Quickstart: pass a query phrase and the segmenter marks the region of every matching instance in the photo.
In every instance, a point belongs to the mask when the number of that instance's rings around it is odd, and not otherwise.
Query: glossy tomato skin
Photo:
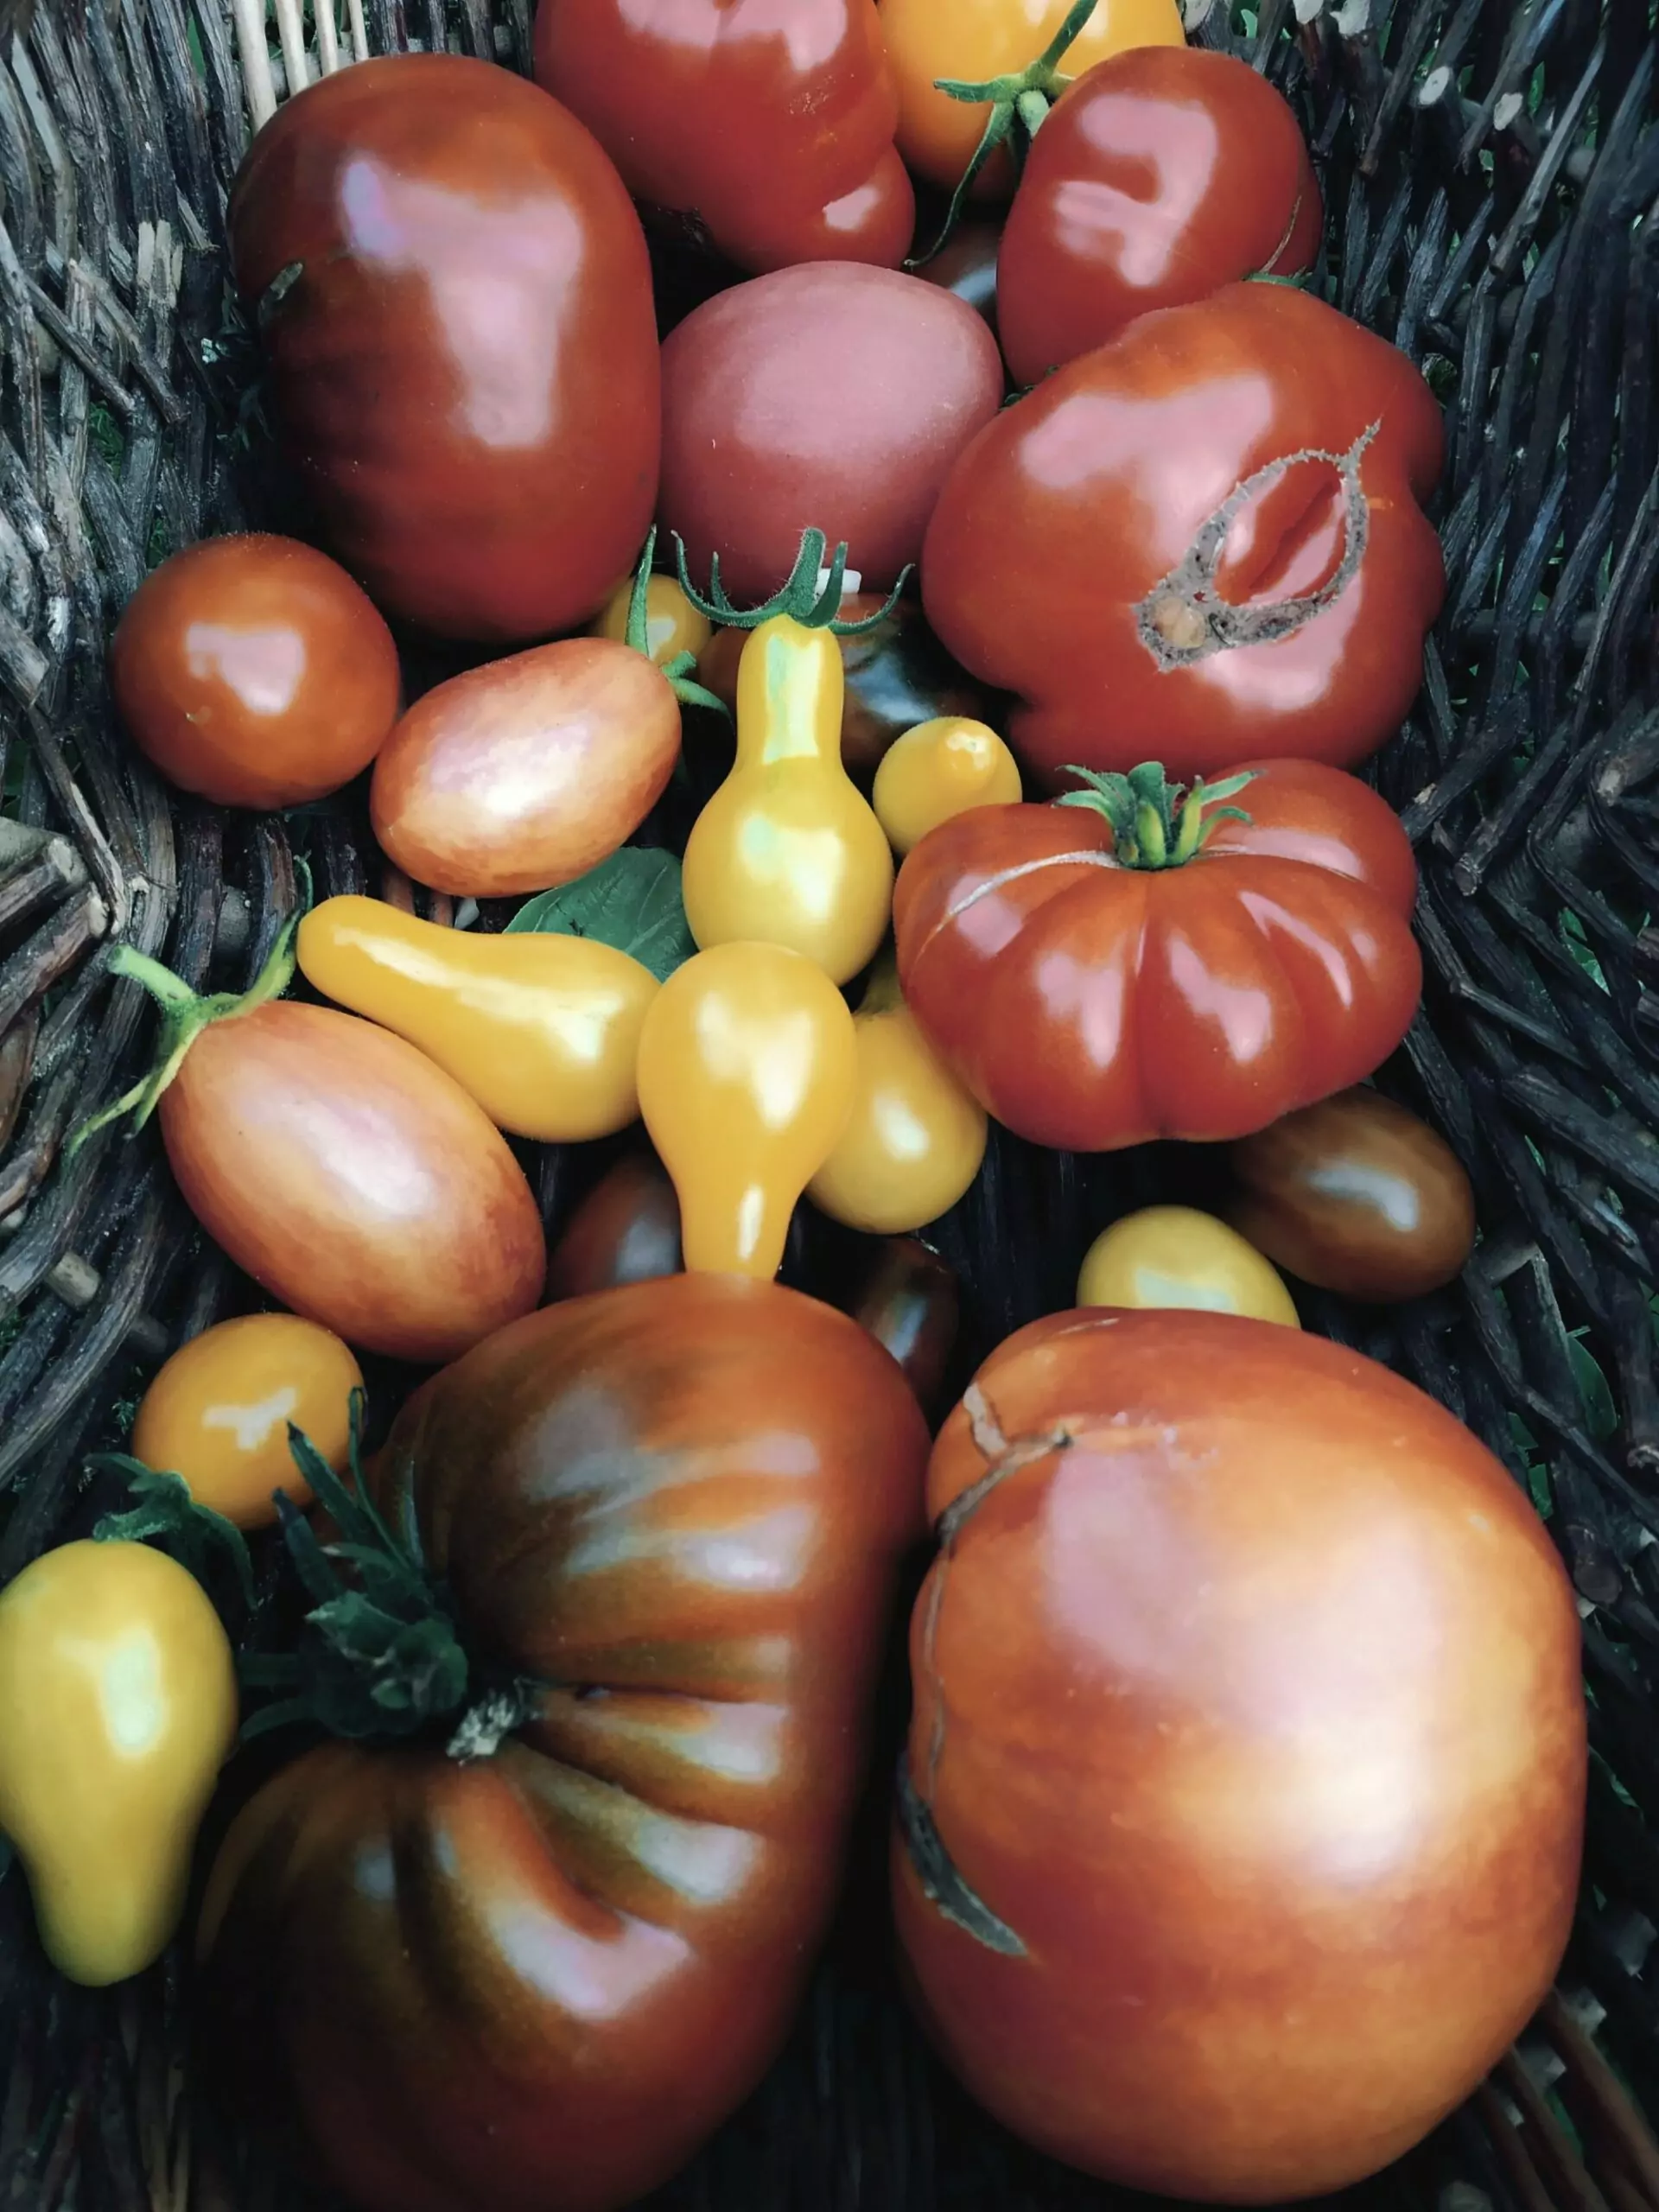
[[[1234,57],[1203,48],[1158,46],[1124,50],[1078,78],[1055,106],[1034,142],[1002,235],[995,284],[1003,354],[1016,384],[1029,387],[1053,368],[1116,338],[1140,314],[1202,299],[1222,286],[1261,273],[1292,277],[1313,266],[1322,228],[1322,202],[1300,127],[1285,99],[1257,71]]]
[[[205,540],[171,556],[149,574],[128,604],[111,641],[111,675],[118,708],[134,743],[173,785],[219,804],[274,810],[308,803],[348,784],[369,765],[391,731],[400,707],[401,676],[391,632],[364,592],[336,563],[297,540],[250,532]]]
[[[1011,1338],[981,1370],[973,1402],[947,1421],[929,1471],[929,1511],[948,1518],[912,1624],[916,1703],[893,1877],[899,1929],[925,2018],[973,2093],[1017,2133],[1096,2176],[1180,2197],[1260,2203],[1332,2191],[1400,2156],[1471,2091],[1531,2015],[1558,1967],[1575,1907],[1586,1759],[1577,1612],[1567,1576],[1522,1490],[1467,1430],[1414,1389],[1351,1351],[1273,1323],[1171,1313],[1055,1316]]]
[[[648,257],[638,218],[610,162],[587,130],[546,94],[506,70],[460,56],[404,54],[372,60],[324,78],[284,105],[255,139],[234,186],[228,217],[235,280],[263,336],[279,432],[334,548],[386,611],[445,635],[512,642],[576,627],[594,613],[638,554],[655,498],[659,429],[658,359]]]
[[[683,1269],[678,1199],[671,1178],[652,1154],[640,1153],[624,1159],[589,1192],[574,1213],[550,1259],[548,1292],[550,1300],[563,1300],[676,1274]]]
[[[552,1307],[499,1336],[435,1382],[392,1433],[382,1497],[393,1516],[412,1497],[429,1560],[486,1660],[550,1684],[537,1717],[492,1755],[456,1764],[437,1750],[383,1753],[337,1745],[308,1756],[257,1797],[229,1838],[210,1884],[202,1929],[214,2040],[259,2113],[293,2097],[321,2165],[366,2212],[607,2212],[665,2180],[760,2078],[784,2037],[837,1891],[839,1854],[863,1766],[866,1708],[900,1554],[919,1531],[926,1428],[897,1366],[846,1316],[772,1285],[679,1275]]]
[[[524,1174],[499,1134],[457,1084],[410,1045],[368,1022],[331,1010],[281,1000],[211,1025],[199,1035],[159,1104],[158,1118],[174,1176],[196,1218],[233,1261],[283,1304],[361,1349],[422,1363],[448,1360],[536,1306],[543,1287],[546,1255],[539,1212]]]
[[[1088,808],[1027,805],[974,809],[928,834],[903,864],[894,893],[894,928],[904,996],[925,1033],[982,1105],[1019,1135],[1056,1148],[1103,1151],[1168,1136],[1199,1141],[1242,1136],[1368,1075],[1400,1043],[1420,1001],[1422,965],[1408,920],[1414,867],[1402,829],[1375,792],[1340,772],[1297,761],[1260,765],[1237,801],[1255,819],[1218,824],[1210,843],[1186,865],[1149,873],[1118,864],[1109,823]],[[1307,807],[1307,857],[1298,857],[1297,813]]]
[[[536,23],[536,77],[594,131],[637,199],[695,216],[718,249],[741,267],[759,273],[809,261],[832,259],[896,266],[908,249],[914,218],[913,192],[893,142],[899,107],[873,0],[679,0],[672,9],[642,9],[630,0],[541,0]]]
[[[1076,1289],[1078,1306],[1142,1310],[1178,1308],[1226,1313],[1296,1328],[1300,1325],[1294,1303],[1274,1266],[1241,1233],[1211,1215],[1185,1205],[1154,1205],[1122,1217],[1096,1236],[1085,1255]]]
[[[659,520],[684,540],[692,579],[707,589],[713,555],[719,554],[721,583],[738,606],[761,604],[790,575],[804,529],[822,529],[832,547],[843,540],[865,588],[887,592],[920,553],[930,516],[952,462],[1001,406],[1005,380],[996,343],[979,315],[949,292],[896,271],[833,262],[786,270],[716,295],[676,327],[663,347],[664,434]]]
[[[1441,415],[1426,383],[1402,353],[1303,292],[1268,283],[1242,283],[1139,320],[1115,343],[1069,363],[979,434],[954,465],[928,529],[921,581],[929,620],[945,645],[982,681],[1020,695],[1009,732],[1016,750],[1039,775],[1054,780],[1068,765],[1119,771],[1154,757],[1181,779],[1255,754],[1354,764],[1394,732],[1419,688],[1423,638],[1444,597],[1440,541],[1421,507],[1437,481],[1442,451]]]

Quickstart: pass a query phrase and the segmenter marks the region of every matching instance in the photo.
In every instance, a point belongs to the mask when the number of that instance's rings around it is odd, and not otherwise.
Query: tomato
[[[377,761],[370,793],[374,831],[387,855],[413,880],[454,895],[488,898],[519,895],[573,880],[610,855],[641,823],[669,782],[681,746],[680,709],[672,689],[653,661],[611,639],[580,638],[540,646],[457,676],[428,693],[403,716]]]
[[[1096,1236],[1084,1258],[1077,1286],[1077,1306],[1135,1309],[1183,1308],[1221,1313],[1297,1327],[1300,1325],[1294,1302],[1274,1268],[1242,1235],[1210,1214],[1179,1205],[1156,1205],[1122,1217]]]
[[[823,969],[799,953],[767,943],[734,943],[702,952],[672,975],[652,1005],[641,1035],[638,1068],[641,1116],[678,1194],[687,1268],[770,1278],[782,1262],[792,1211],[810,1179],[830,1154],[852,1115],[857,1080],[857,1046],[852,1015]]]
[[[877,965],[855,1020],[857,1065],[852,1112],[839,1140],[806,1186],[808,1197],[832,1219],[869,1234],[893,1236],[918,1229],[950,1211],[968,1191],[979,1172],[987,1144],[986,1115],[937,1058],[905,1004],[890,956]]]
[[[1265,1252],[1302,1281],[1357,1300],[1386,1303],[1421,1296],[1454,1280],[1471,1255],[1476,1230],[1474,1200],[1468,1177],[1444,1140],[1414,1115],[1368,1088],[1352,1090],[1292,1114],[1233,1147],[1229,1159],[1239,1188],[1227,1208],[1231,1220]]]
[[[989,104],[958,101],[938,88],[938,79],[975,84],[1027,71],[1065,26],[1074,0],[880,0],[881,29],[898,84],[900,110],[898,143],[910,168],[950,192],[959,186],[992,116]],[[1125,48],[1154,45],[1179,47],[1185,37],[1176,0],[1099,0],[1059,58],[1058,74],[1033,81],[1039,97],[1058,92],[1068,80]],[[982,171],[977,188],[982,196],[1005,196],[1014,180],[1004,156],[997,158]]]
[[[581,1141],[616,1133],[637,1118],[635,1064],[641,1026],[658,986],[650,971],[624,951],[595,939],[537,933],[478,934],[423,921],[388,904],[359,896],[326,899],[302,919],[297,937],[298,962],[308,980],[327,996],[409,1039],[454,1078],[502,1129],[543,1142]]]
[[[1267,762],[1174,804],[1160,791],[1150,830],[1107,791],[1077,793],[1080,804],[979,808],[925,836],[902,867],[894,897],[894,925],[904,995],[925,1034],[984,1107],[1018,1135],[1058,1149],[1109,1150],[1165,1136],[1208,1141],[1243,1135],[1372,1071],[1401,1041],[1419,1003],[1422,964],[1408,925],[1415,871],[1407,837],[1384,802],[1355,779],[1313,762]],[[1249,819],[1233,819],[1214,802],[1231,796]]]
[[[1577,1605],[1560,1560],[1520,1487],[1468,1431],[1413,1387],[1354,1352],[1294,1330],[1211,1313],[1062,1314],[1023,1331],[995,1353],[939,1436],[927,1487],[943,1541],[912,1621],[915,1700],[893,1873],[899,1930],[924,2015],[950,2062],[992,2113],[1048,2152],[1113,2182],[1179,2197],[1262,2203],[1333,2192],[1402,2155],[1471,2092],[1530,2017],[1560,1965],[1575,1904],[1586,1777]]]
[[[901,735],[886,753],[875,775],[872,804],[895,853],[903,857],[934,827],[976,806],[1019,803],[1023,795],[1018,766],[1001,740],[986,723],[951,715],[922,723]]]
[[[781,14],[774,0],[677,0],[672,10],[642,9],[627,0],[540,0],[535,30],[537,78],[587,124],[611,155],[636,199],[689,215],[723,255],[753,272],[823,260],[897,265],[908,248],[914,216],[913,192],[893,141],[899,108],[873,0],[791,0]]]
[[[386,1751],[339,1744],[308,1753],[253,1799],[228,1836],[210,1880],[200,1929],[209,2047],[255,2118],[294,2111],[331,2182],[371,2212],[583,2212],[632,2202],[671,2174],[760,2078],[787,2033],[838,1890],[840,1854],[864,1767],[867,1710],[899,1555],[918,1531],[926,1428],[894,1363],[844,1315],[776,1286],[678,1275],[551,1307],[499,1336],[434,1382],[391,1437],[382,1503],[394,1527],[408,1504],[478,1663],[472,1700],[505,1680],[537,1684],[527,1721],[475,1758],[446,1758],[441,1742]]]
[[[1436,484],[1443,445],[1440,410],[1417,370],[1395,348],[1300,290],[1247,283],[1136,321],[1118,341],[1063,367],[982,432],[956,461],[929,526],[922,575],[927,618],[948,649],[986,683],[1020,694],[1010,736],[1025,761],[1052,779],[1071,765],[1119,770],[1152,754],[1184,779],[1245,756],[1303,755],[1346,766],[1392,734],[1411,703],[1421,678],[1422,639],[1444,597],[1440,543],[1420,506]]]
[[[1255,68],[1231,56],[1197,48],[1147,46],[1121,53],[1080,77],[1058,103],[1033,145],[1002,237],[995,280],[1004,357],[1017,384],[1032,386],[1050,370],[1114,339],[1141,313],[1202,299],[1223,285],[1261,273],[1293,276],[1313,267],[1321,235],[1322,203],[1300,130],[1285,99]]]
[[[128,604],[111,641],[110,673],[117,705],[130,735],[152,765],[175,785],[219,804],[277,810],[311,802],[353,780],[368,766],[389,734],[399,712],[401,678],[391,634],[368,598],[342,568],[307,545],[279,537],[247,533],[206,540],[173,556],[149,574]]]
[[[234,278],[264,346],[276,419],[287,454],[339,555],[387,610],[448,636],[520,641],[578,626],[599,608],[644,539],[655,497],[659,439],[659,365],[648,256],[639,219],[611,163],[587,131],[555,101],[507,70],[460,56],[408,53],[370,60],[323,78],[286,103],[255,137],[237,178],[227,214]]]
[[[289,1450],[289,1424],[300,1427],[336,1472],[347,1466],[352,1395],[363,1388],[362,1372],[345,1344],[328,1330],[291,1313],[264,1313],[224,1321],[188,1341],[162,1364],[140,1402],[131,1438],[131,1453],[149,1467],[182,1477],[194,1501],[247,1529],[276,1522],[275,1491],[282,1489],[295,1505],[306,1505],[312,1496]]]
[[[233,1653],[210,1601],[186,1570],[163,1554],[131,1542],[74,1541],[34,1559],[0,1594],[0,1825],[25,1866],[41,1942],[54,1965],[73,1982],[101,1987],[141,1972],[162,1955],[182,1914],[196,1829],[237,1732],[238,1695]]]
[[[676,578],[655,573],[646,579],[645,646],[650,658],[659,668],[689,653],[694,664],[707,649],[713,632],[708,620],[690,601]],[[613,594],[590,626],[591,635],[627,644],[630,615],[636,580],[630,576]]]
[[[717,554],[723,587],[741,603],[763,601],[789,575],[804,530],[815,527],[849,547],[849,563],[867,588],[886,591],[919,555],[931,514],[952,461],[1001,406],[1005,378],[995,340],[975,311],[938,288],[892,270],[830,263],[794,268],[721,292],[678,324],[663,347],[664,432],[660,521],[683,539],[693,577],[703,582]]]
[[[849,1311],[887,1350],[900,1366],[924,1411],[933,1411],[956,1347],[962,1300],[957,1280],[948,1264],[918,1239],[906,1236],[886,1239],[854,1295]]]
[[[979,312],[994,331],[998,327],[997,297],[997,270],[1001,233],[1000,226],[986,222],[970,222],[957,226],[945,245],[919,265],[916,272],[927,281],[945,288]]]
[[[683,1267],[678,1200],[668,1173],[652,1155],[644,1154],[626,1156],[589,1192],[574,1213],[550,1259],[548,1282],[549,1300],[567,1299],[679,1273]]]

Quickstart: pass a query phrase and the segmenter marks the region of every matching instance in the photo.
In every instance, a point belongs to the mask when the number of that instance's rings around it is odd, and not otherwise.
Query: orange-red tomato
[[[276,810],[308,803],[347,784],[368,766],[389,735],[400,708],[400,674],[391,634],[365,594],[338,564],[304,543],[276,536],[246,534],[208,539],[171,556],[149,575],[126,607],[111,643],[111,677],[118,708],[133,741],[175,785],[220,804]]]

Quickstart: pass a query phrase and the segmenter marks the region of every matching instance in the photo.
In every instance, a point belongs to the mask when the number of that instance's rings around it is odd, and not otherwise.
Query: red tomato
[[[899,107],[873,0],[677,0],[672,8],[642,9],[632,0],[541,0],[536,23],[536,76],[596,133],[637,199],[691,215],[729,259],[757,273],[807,261],[839,260],[896,266],[909,248],[914,220],[914,194],[893,142]]]
[[[1406,356],[1316,300],[1277,284],[1243,283],[1137,321],[1119,340],[1062,368],[978,435],[951,469],[927,534],[922,582],[928,619],[950,652],[983,681],[1020,695],[1011,736],[1033,767],[1053,778],[1070,764],[1116,770],[1154,756],[1176,777],[1209,772],[1239,757],[1302,755],[1344,765],[1361,760],[1397,727],[1419,687],[1422,639],[1444,596],[1440,541],[1419,505],[1434,487],[1443,448],[1440,409]]]
[[[220,804],[276,810],[308,803],[348,784],[369,765],[391,731],[400,704],[400,669],[390,631],[365,594],[339,565],[305,544],[276,536],[246,534],[206,540],[172,556],[150,573],[127,605],[111,642],[111,673],[118,709],[138,749],[175,785]]]
[[[263,335],[278,423],[288,451],[340,555],[388,610],[444,634],[512,641],[578,626],[597,611],[633,562],[651,520],[659,448],[659,368],[648,257],[638,218],[613,168],[594,139],[559,105],[509,71],[468,59],[418,53],[372,60],[324,78],[287,103],[257,134],[236,180],[228,216],[235,279]]]
[[[679,1203],[672,1181],[653,1154],[626,1156],[601,1179],[576,1208],[550,1260],[547,1291],[550,1300],[563,1300],[678,1273],[683,1269]]]
[[[585,2212],[632,2203],[672,2173],[760,2079],[787,2033],[838,1889],[842,1849],[862,1776],[869,1695],[900,1555],[919,1532],[926,1427],[895,1363],[844,1315],[772,1284],[679,1274],[555,1306],[502,1333],[437,1379],[402,1417],[386,1449],[381,1500],[396,1528],[408,1503],[479,1668],[467,1705],[513,1680],[543,1685],[531,1718],[480,1757],[449,1758],[437,1743],[385,1750],[336,1744],[303,1757],[252,1800],[227,1838],[207,1888],[201,1935],[213,2052],[265,2125],[278,2094],[290,2101],[329,2179],[366,2212]]]
[[[1323,207],[1299,124],[1283,97],[1253,67],[1230,56],[1194,47],[1134,48],[1088,71],[1062,97],[1035,138],[1003,233],[995,282],[1004,355],[1016,383],[1032,386],[1051,369],[1114,339],[1141,313],[1202,299],[1224,285],[1260,272],[1290,276],[1311,268],[1319,249]]]
[[[1357,779],[1313,762],[1262,763],[1236,798],[1249,821],[1220,820],[1184,865],[1128,865],[1111,823],[1090,807],[1029,804],[974,810],[931,831],[903,864],[894,894],[894,925],[904,997],[927,1036],[984,1107],[1018,1135],[1059,1149],[1109,1150],[1164,1137],[1208,1140],[1241,1136],[1369,1075],[1401,1041],[1420,1001],[1421,963],[1409,925],[1416,868],[1403,831],[1384,802]]]
[[[1005,379],[995,340],[974,309],[940,288],[893,271],[822,263],[773,274],[715,296],[675,328],[664,347],[664,438],[660,520],[684,539],[693,580],[707,588],[711,556],[719,554],[721,583],[738,604],[762,602],[789,577],[804,529],[822,529],[832,547],[843,540],[866,589],[887,591],[920,552],[929,518],[952,461],[1001,405]]]
[[[1262,2204],[1335,2191],[1404,2153],[1473,2088],[1536,2009],[1562,1956],[1575,1904],[1586,1775],[1578,1613],[1566,1573],[1523,1492],[1478,1440],[1423,1394],[1356,1353],[1294,1330],[1230,1316],[1166,1312],[1053,1316],[1005,1344],[941,1433],[928,1480],[942,1543],[912,1618],[913,1715],[893,1869],[898,1925],[924,2015],[947,2056],[985,2106],[1046,2151],[1114,2182],[1179,2197]]]

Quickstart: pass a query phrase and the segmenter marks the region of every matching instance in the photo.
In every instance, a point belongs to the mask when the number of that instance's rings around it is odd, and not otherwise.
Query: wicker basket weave
[[[1659,29],[1648,0],[1269,0],[1231,18],[1197,0],[1192,31],[1270,70],[1302,112],[1327,190],[1326,296],[1417,358],[1446,404],[1450,454],[1438,509],[1452,584],[1417,714],[1377,766],[1419,851],[1427,1005],[1387,1083],[1444,1129],[1476,1182],[1483,1239],[1456,1289],[1378,1321],[1322,1302],[1314,1325],[1386,1359],[1454,1408],[1534,1490],[1581,1594],[1594,1751],[1586,1891],[1560,1993],[1474,2102],[1369,2196],[1451,2212],[1659,2212],[1659,2152],[1639,2109],[1659,2114],[1659,1738],[1653,1695],[1659,1656],[1659,930],[1647,922],[1659,901]],[[372,53],[436,43],[527,67],[531,0],[39,0],[29,24],[0,0],[0,1582],[111,1502],[80,1474],[86,1452],[120,1437],[133,1395],[162,1353],[248,1295],[193,1231],[152,1143],[106,1134],[62,1165],[65,1131],[137,1072],[149,1033],[137,991],[105,977],[98,948],[123,937],[196,980],[250,977],[294,902],[296,841],[327,893],[385,880],[351,810],[235,824],[163,791],[111,726],[103,671],[107,628],[149,564],[203,534],[285,518],[249,399],[254,366],[224,294],[224,196],[248,136],[294,86]],[[758,2098],[663,2202],[688,2212],[1042,2212],[1105,2204],[1113,2195],[1024,2152],[969,2107],[926,2057],[889,1983],[874,1841],[798,2039]],[[175,1967],[99,1996],[56,1983],[38,1955],[21,1880],[0,1885],[0,2203],[38,2212],[251,2212],[319,2201],[243,2160],[189,2098],[186,2000]],[[1192,1181],[1160,1151],[1075,1161],[998,1140],[977,1187],[935,1239],[968,1285],[971,1350],[1069,1299],[1082,1249],[1107,1219]],[[550,1154],[534,1164],[555,1229],[587,1167]]]

